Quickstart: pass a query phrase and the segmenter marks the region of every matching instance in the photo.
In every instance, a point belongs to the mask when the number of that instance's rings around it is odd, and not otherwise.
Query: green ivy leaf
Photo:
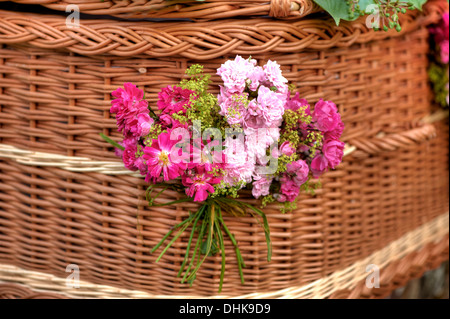
[[[351,20],[349,13],[349,7],[344,0],[314,0],[315,2],[331,15],[334,19],[337,25],[339,25],[341,19],[346,20]]]
[[[422,6],[428,1],[426,0],[409,0],[409,1],[412,5],[413,7],[417,9],[422,10]]]

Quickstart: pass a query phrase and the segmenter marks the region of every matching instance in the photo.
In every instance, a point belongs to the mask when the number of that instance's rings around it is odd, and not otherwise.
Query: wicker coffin
[[[437,21],[447,1],[431,1],[423,14],[414,13],[404,19],[402,32],[379,33],[367,30],[363,20],[334,27],[334,21],[312,18],[289,21],[259,19],[204,22],[133,22],[83,19],[80,29],[67,29],[64,17],[0,11],[0,265],[0,280],[25,284],[38,289],[59,289],[70,296],[185,297],[318,297],[371,295],[361,288],[367,263],[380,265],[388,273],[381,282],[391,288],[396,286],[390,280],[403,271],[420,267],[421,271],[444,260],[448,247],[448,125],[440,117],[429,117],[435,111],[427,81],[428,25]],[[244,270],[245,284],[241,285],[231,242],[227,242],[227,266],[223,293],[217,294],[220,272],[220,256],[208,258],[191,288],[175,276],[183,259],[188,235],[175,243],[158,264],[149,251],[171,227],[186,217],[194,204],[149,209],[143,198],[145,181],[125,170],[113,151],[99,136],[100,132],[120,139],[109,113],[110,92],[128,80],[145,89],[151,105],[155,106],[157,93],[162,87],[179,82],[187,65],[201,62],[211,74],[221,63],[237,54],[251,56],[261,63],[271,58],[280,64],[287,79],[296,85],[302,96],[314,102],[321,98],[332,100],[339,106],[346,128],[343,138],[348,145],[347,155],[338,170],[327,173],[322,180],[323,187],[313,196],[302,194],[296,211],[283,215],[275,205],[266,208],[272,234],[273,259],[267,263],[264,234],[251,217],[227,217],[226,222],[237,239],[247,265]],[[85,289],[69,289],[63,284],[68,264],[78,264]],[[166,190],[162,200],[177,199],[179,194]],[[39,280],[37,274],[56,285],[52,288]],[[241,200],[253,201],[244,193]],[[422,256],[420,260],[408,256]]]

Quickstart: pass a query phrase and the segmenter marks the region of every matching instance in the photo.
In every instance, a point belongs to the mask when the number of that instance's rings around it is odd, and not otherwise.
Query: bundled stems
[[[207,199],[195,213],[191,213],[189,217],[180,223],[171,228],[168,232],[161,240],[151,251],[153,253],[176,231],[176,233],[155,261],[158,262],[178,238],[185,232],[187,228],[192,227],[188,241],[185,255],[178,274],[178,278],[184,273],[181,282],[187,282],[192,284],[196,277],[197,272],[208,256],[215,255],[220,249],[221,259],[221,266],[219,292],[221,292],[224,280],[226,260],[225,250],[224,233],[230,238],[235,250],[241,283],[244,284],[243,268],[245,268],[245,264],[236,239],[227,226],[224,221],[222,213],[222,208],[229,210],[237,209],[240,215],[248,210],[256,219],[258,215],[263,221],[262,226],[265,234],[268,250],[268,261],[270,261],[272,253],[269,228],[266,216],[262,211],[249,204],[237,201],[238,200],[222,197],[219,198]],[[160,204],[155,204],[154,200],[160,193],[154,198],[150,198],[151,192],[155,187],[150,187],[147,191],[147,196],[150,206],[166,206],[179,203],[180,201],[172,201],[168,203]],[[197,238],[193,251],[191,248],[197,233]],[[230,214],[236,214],[231,211]]]

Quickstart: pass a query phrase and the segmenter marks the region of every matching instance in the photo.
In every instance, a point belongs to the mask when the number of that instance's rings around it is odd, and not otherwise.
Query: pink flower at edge
[[[311,171],[313,175],[314,178],[318,178],[321,175],[328,170],[328,160],[321,154],[319,154],[315,156],[311,163]]]
[[[339,124],[341,122],[341,118],[339,114],[336,106],[333,102],[329,101],[323,101],[321,98],[320,101],[316,103],[314,110],[312,114],[313,121],[314,121],[316,126],[320,131],[325,132],[333,131]]]
[[[149,113],[147,101],[143,100],[142,101],[144,93],[133,84],[128,82],[124,84],[124,88],[119,88],[111,93],[115,99],[111,101],[110,113],[116,114],[116,119],[118,131],[123,133],[124,137],[128,138],[131,137],[140,137],[143,129],[139,126],[144,122],[139,122],[138,118],[141,114],[148,115]]]
[[[328,166],[333,169],[341,163],[343,156],[345,143],[338,140],[326,140],[323,145],[322,150],[324,156],[327,160],[328,162]]]
[[[445,12],[442,17],[441,22],[434,28],[430,28],[430,33],[434,34],[434,38],[436,43],[440,48],[441,52],[441,61],[445,64],[449,63],[449,13]]]
[[[170,133],[161,133],[158,137],[158,139],[153,141],[152,145],[144,148],[144,153],[143,157],[146,161],[148,168],[147,181],[151,180],[155,181],[157,179],[163,174],[163,180],[166,181],[172,180],[180,176],[186,168],[186,163],[183,161],[174,162],[172,158],[176,155],[172,153],[173,148],[178,142],[178,140],[170,140]]]
[[[293,203],[298,196],[300,192],[300,186],[298,186],[295,182],[289,175],[285,174],[280,179],[281,186],[280,190],[283,195],[286,196],[286,200]]]
[[[187,196],[194,198],[194,202],[202,202],[206,200],[210,194],[214,193],[215,191],[214,187],[212,186],[221,182],[221,178],[216,177],[208,172],[202,167],[198,167],[190,174],[183,174],[182,181],[183,185],[187,187],[186,192]]]

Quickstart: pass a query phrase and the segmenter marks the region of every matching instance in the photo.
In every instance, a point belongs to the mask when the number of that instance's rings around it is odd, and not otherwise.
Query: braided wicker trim
[[[156,23],[148,22],[133,23],[129,22],[94,20],[83,20],[79,28],[68,28],[62,17],[52,17],[29,14],[0,11],[0,44],[23,44],[44,49],[65,50],[87,56],[92,56],[106,54],[124,57],[143,54],[152,57],[163,57],[180,56],[198,61],[209,60],[228,55],[255,55],[270,52],[287,53],[310,49],[322,50],[333,47],[347,47],[355,43],[367,43],[371,41],[401,36],[405,33],[440,20],[442,8],[438,5],[428,5],[424,15],[416,16],[417,12],[404,17],[403,31],[377,32],[368,29],[365,24],[365,19],[350,23],[343,23],[337,27],[332,19],[308,19],[289,22],[260,19],[230,20],[218,22],[193,23],[189,22],[160,22]]]
[[[254,293],[231,298],[247,298],[251,299],[276,298],[294,299],[299,298],[326,298],[337,292],[354,288],[367,277],[366,267],[371,264],[375,264],[381,269],[413,252],[417,251],[428,244],[442,241],[449,232],[449,214],[446,213],[395,240],[386,247],[342,270],[304,286],[288,288],[270,293]],[[98,285],[81,281],[80,288],[66,288],[66,280],[49,274],[25,270],[11,265],[0,265],[0,282],[22,284],[35,291],[50,292],[61,294],[71,298],[159,298],[170,299],[205,298],[197,296],[174,296],[152,295],[144,292],[121,289],[104,285]],[[231,297],[219,295],[209,298],[218,299],[225,299]],[[383,277],[382,270],[380,274]]]
[[[295,18],[302,17],[322,9],[311,0],[268,0],[238,1],[210,0],[199,2],[192,0],[155,0],[123,1],[119,0],[99,1],[80,0],[76,1],[62,0],[13,0],[13,2],[24,4],[39,4],[54,10],[65,11],[68,5],[72,4],[76,4],[81,12],[96,15],[110,15],[125,18],[181,18],[197,20],[201,20],[220,19],[239,16],[271,16],[277,18]],[[2,2],[7,0],[0,0]]]

